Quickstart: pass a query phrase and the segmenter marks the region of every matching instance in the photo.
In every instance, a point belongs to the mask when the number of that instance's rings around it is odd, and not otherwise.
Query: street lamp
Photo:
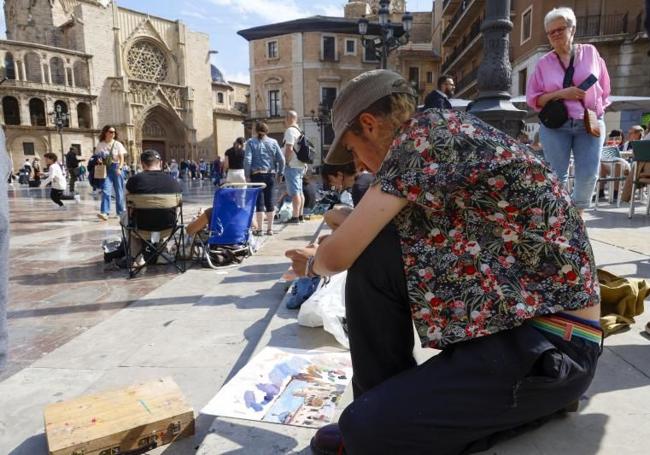
[[[320,138],[320,146],[321,162],[324,162],[324,137],[325,127],[331,123],[331,111],[330,106],[326,104],[321,102],[318,106],[318,113],[311,109],[311,119],[317,126],[319,130]]]
[[[49,113],[58,132],[60,140],[62,163],[63,164],[65,160],[64,153],[63,136],[62,132],[64,127],[67,123],[69,118],[69,114],[67,112],[63,112],[61,105],[57,104],[54,111]]]
[[[405,33],[396,39],[394,35],[394,29],[395,25],[390,22],[390,0],[380,0],[380,7],[378,11],[378,20],[381,36],[370,39],[366,38],[368,31],[369,21],[363,15],[357,22],[359,33],[362,37],[361,41],[364,48],[371,49],[380,60],[380,65],[382,69],[387,69],[387,64],[388,54],[394,50],[408,42],[413,23],[413,17],[411,13],[405,12],[402,17],[402,26]]]

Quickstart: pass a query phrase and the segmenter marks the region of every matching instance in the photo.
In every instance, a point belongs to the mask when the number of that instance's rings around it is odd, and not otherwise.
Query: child
[[[51,182],[51,187],[50,196],[53,202],[55,202],[61,208],[65,207],[61,200],[74,200],[79,202],[79,195],[64,195],[63,193],[66,187],[66,181],[61,167],[57,160],[57,155],[51,152],[44,153],[45,162],[48,167],[48,175],[46,179],[43,183],[44,186]]]

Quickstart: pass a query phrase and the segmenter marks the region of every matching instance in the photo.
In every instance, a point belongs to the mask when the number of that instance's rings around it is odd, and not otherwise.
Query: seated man
[[[180,185],[173,177],[162,171],[162,161],[158,152],[154,150],[145,150],[141,155],[142,172],[130,178],[126,184],[127,194],[178,194],[182,192]],[[168,226],[173,224],[176,214],[174,209],[147,209],[147,218],[143,220],[141,216],[137,221],[138,231],[143,238],[150,238],[152,232],[156,232],[158,226]],[[132,235],[131,242],[131,254],[134,259],[138,256],[142,248],[141,240]],[[171,230],[167,229],[160,233],[160,238],[163,239],[170,234]],[[141,266],[144,260],[141,256],[137,262]]]

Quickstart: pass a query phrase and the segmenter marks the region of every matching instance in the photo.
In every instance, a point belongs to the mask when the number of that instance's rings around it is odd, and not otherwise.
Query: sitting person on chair
[[[140,158],[143,172],[137,174],[129,179],[126,184],[127,194],[176,194],[183,193],[179,184],[170,174],[162,172],[162,158],[156,150],[144,150]],[[156,232],[156,226],[168,226],[173,224],[176,214],[176,209],[153,209],[147,210],[147,219],[138,219],[137,225],[142,234],[146,235],[150,235],[150,231]],[[131,253],[134,258],[141,252],[141,240],[134,236],[131,239]],[[160,236],[162,239],[169,235],[170,229],[161,231]],[[141,257],[140,262],[143,262]]]

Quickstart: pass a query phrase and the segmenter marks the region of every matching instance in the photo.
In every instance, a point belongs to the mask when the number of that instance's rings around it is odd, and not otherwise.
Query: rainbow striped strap
[[[603,337],[600,329],[590,325],[584,324],[571,320],[551,315],[546,316],[539,316],[534,318],[529,322],[535,327],[560,337],[569,342],[573,336],[576,336],[600,345]]]

